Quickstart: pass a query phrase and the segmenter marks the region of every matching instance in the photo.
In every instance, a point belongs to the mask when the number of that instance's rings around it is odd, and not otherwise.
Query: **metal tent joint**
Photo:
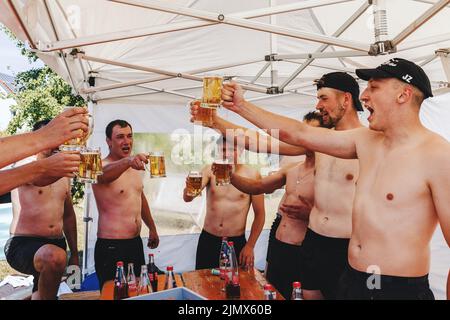
[[[217,20],[221,22],[225,20],[225,18],[224,14],[219,14],[217,18]]]
[[[385,41],[378,41],[371,45],[368,53],[372,56],[384,55],[393,53],[397,52],[397,48],[390,39]]]
[[[268,87],[267,90],[267,94],[279,94],[283,93],[283,89],[282,89],[277,86],[271,86],[273,87]]]
[[[450,55],[450,48],[441,48],[443,49],[439,49],[435,51],[435,54],[439,56],[442,56],[446,57]]]
[[[278,54],[276,53],[271,53],[273,54],[266,55],[264,59],[269,62],[272,61],[282,61],[282,59],[277,58]]]

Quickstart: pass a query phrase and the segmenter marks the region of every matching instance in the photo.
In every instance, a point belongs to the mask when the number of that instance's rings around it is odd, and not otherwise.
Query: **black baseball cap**
[[[400,58],[394,58],[373,69],[356,69],[356,73],[359,78],[367,81],[374,77],[374,79],[381,78],[394,78],[417,87],[424,95],[425,99],[433,96],[430,81],[428,77],[422,68],[414,63],[408,60]]]
[[[347,73],[343,72],[334,72],[323,75],[320,79],[315,81],[316,86],[318,90],[325,87],[336,89],[341,91],[351,93],[355,109],[358,111],[363,111],[361,103],[359,99],[360,90],[357,82],[352,76]]]

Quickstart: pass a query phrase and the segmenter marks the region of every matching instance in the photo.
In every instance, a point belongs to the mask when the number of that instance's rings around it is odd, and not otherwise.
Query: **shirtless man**
[[[13,208],[13,219],[10,228],[11,237],[5,247],[5,254],[7,261],[11,267],[20,272],[34,276],[34,282],[32,298],[42,300],[55,299],[66,265],[66,236],[71,254],[68,265],[79,265],[78,256],[76,218],[71,199],[70,182],[69,178],[53,178],[53,182],[46,186],[39,186],[47,183],[36,179],[34,183],[24,184],[11,192]],[[50,157],[53,151],[49,149],[37,154],[37,160]],[[48,124],[51,120],[44,120],[35,124],[34,131]]]
[[[335,131],[309,127],[297,121],[267,112],[243,100],[240,88],[234,84],[227,85],[223,91],[224,106],[238,113],[259,127],[277,129],[283,141],[342,158],[360,160],[359,176],[353,208],[353,228],[348,252],[349,266],[341,280],[339,298],[350,299],[434,299],[433,294],[429,287],[428,276],[430,261],[430,240],[439,221],[446,240],[450,245],[450,199],[447,194],[450,189],[450,144],[440,136],[426,129],[419,121],[419,108],[424,99],[432,96],[431,84],[424,71],[414,63],[400,58],[390,60],[374,69],[357,69],[357,76],[370,82],[360,98],[370,112],[368,120],[371,127],[344,131]]]
[[[254,263],[254,247],[264,225],[265,220],[264,195],[251,196],[240,191],[230,184],[223,186],[216,186],[216,179],[213,173],[210,164],[202,169],[202,190],[207,186],[207,206],[205,219],[203,229],[198,242],[196,257],[196,269],[200,269],[215,268],[219,266],[219,254],[221,246],[222,237],[228,237],[228,241],[233,241],[236,254],[239,260],[239,264],[248,267],[253,267]],[[246,165],[238,163],[239,153],[235,145],[229,145],[223,139],[219,139],[220,143],[219,151],[228,158],[234,158],[234,171],[240,175],[252,179],[256,179],[260,177],[259,173],[254,169]],[[245,237],[246,224],[250,205],[252,205],[254,213],[254,217],[248,242]],[[195,197],[187,196],[187,186],[183,193],[183,198],[185,202],[191,202]]]
[[[352,229],[352,208],[355,190],[355,186],[358,176],[358,161],[338,159],[331,156],[315,152],[314,204],[309,219],[309,225],[302,246],[305,263],[303,267],[304,280],[302,286],[305,299],[335,299],[339,280],[348,262],[347,255],[348,245]],[[348,74],[341,72],[334,72],[323,75],[321,79],[316,82],[318,101],[316,107],[322,115],[324,126],[340,131],[348,130],[362,127],[356,111],[361,111],[362,107],[358,99],[359,93],[359,87],[356,81]],[[225,85],[222,94],[224,100],[234,98],[233,102],[224,102],[232,110],[246,110],[240,105],[253,105],[244,100],[240,87],[236,84]],[[303,154],[306,150],[301,147],[288,144],[281,142],[277,149],[272,150],[274,143],[270,138],[258,136],[259,140],[266,141],[267,152],[278,152],[285,155]],[[214,125],[219,127],[221,131],[226,127],[236,128],[218,117]],[[295,212],[297,208],[286,204],[283,208],[285,213]],[[260,128],[265,129],[272,128],[265,122]],[[246,141],[246,146],[253,144]]]
[[[314,202],[314,152],[306,152],[306,161],[298,163],[286,165],[277,172],[264,178],[250,179],[233,174],[231,181],[233,185],[241,191],[250,194],[256,194],[271,193],[285,185],[285,192],[279,204],[277,215],[270,232],[273,236],[269,238],[267,258],[266,278],[283,295],[285,299],[289,299],[292,292],[292,282],[297,281],[303,282],[302,266],[303,262],[301,246],[307,229],[310,212]],[[322,120],[318,113],[310,112],[304,116],[303,121],[309,125],[320,127]],[[284,213],[282,207],[286,205],[295,206],[297,210],[289,214]]]
[[[50,123],[39,130],[23,134],[0,138],[0,169],[27,157],[49,149],[54,149],[66,141],[79,136],[88,129],[87,125],[86,108],[74,108],[64,112],[53,119]],[[78,168],[80,158],[78,154],[68,153],[58,153],[58,154],[9,169],[0,170],[0,194],[6,193],[13,189],[38,179],[51,177],[73,177],[74,168],[75,161]]]
[[[139,171],[145,170],[145,163],[148,163],[147,155],[143,154],[131,155],[133,143],[133,136],[131,124],[123,120],[113,120],[106,128],[106,141],[109,147],[109,154],[103,161],[103,175],[98,177],[98,183],[92,186],[99,213],[97,239],[94,256],[96,272],[99,280],[100,288],[102,288],[105,281],[114,279],[117,261],[123,261],[125,268],[129,262],[134,263],[134,274],[140,274],[141,265],[145,264],[143,244],[140,236],[142,220],[149,229],[148,247],[155,248],[160,244],[158,235],[143,188],[142,176]]]

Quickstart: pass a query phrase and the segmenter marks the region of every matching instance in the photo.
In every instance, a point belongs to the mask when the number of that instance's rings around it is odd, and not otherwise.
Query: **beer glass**
[[[148,157],[150,162],[150,174],[151,178],[166,177],[164,154],[163,152],[150,152]]]
[[[213,126],[213,119],[217,111],[215,109],[207,107],[203,107],[201,101],[199,100],[195,100],[192,104],[196,105],[198,106],[197,113],[194,117],[194,122],[200,122],[204,126],[209,127]]]
[[[85,146],[88,139],[92,133],[94,124],[93,122],[93,118],[89,113],[88,115],[89,123],[88,128],[88,132],[84,133],[82,137],[73,138],[73,139],[67,141],[62,145],[58,148],[62,151],[79,151]],[[67,106],[63,108],[63,112],[71,108],[75,108],[72,106]]]
[[[203,77],[203,92],[201,104],[201,107],[208,108],[216,109],[220,106],[221,100],[221,91],[222,87],[223,79],[222,77],[214,76],[208,77]]]
[[[102,170],[100,148],[84,148],[80,150],[80,161],[79,170],[76,175],[79,182],[95,183],[97,182],[97,177]]]
[[[187,194],[189,196],[194,197],[200,194],[201,194],[202,179],[202,175],[201,172],[197,171],[190,171],[188,175]]]
[[[232,171],[233,166],[232,166],[231,162],[227,159],[218,159],[213,162],[212,167],[212,171],[215,176],[216,180],[216,186],[224,186],[230,184]]]

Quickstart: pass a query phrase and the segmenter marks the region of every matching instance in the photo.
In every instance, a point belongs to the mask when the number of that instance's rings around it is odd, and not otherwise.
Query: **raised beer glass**
[[[82,137],[74,138],[67,141],[62,145],[59,148],[59,150],[64,151],[79,151],[85,146],[88,139],[92,133],[94,124],[92,115],[88,114],[89,123],[88,128],[88,132],[84,133]],[[63,112],[69,109],[74,108],[73,106],[67,106],[63,108]]]
[[[208,108],[216,109],[220,106],[221,100],[221,93],[223,78],[218,76],[208,76],[203,78],[203,92],[201,104],[201,107]]]
[[[80,161],[78,173],[76,174],[78,182],[97,183],[97,176],[102,172],[102,168],[100,148],[84,148],[80,150],[80,156],[81,160]]]
[[[224,186],[230,184],[232,171],[233,166],[232,166],[231,162],[227,159],[217,159],[213,162],[212,167],[212,172],[214,173],[216,180],[216,186]]]
[[[200,122],[204,126],[209,127],[213,126],[213,121],[214,115],[217,113],[216,109],[207,107],[202,107],[202,104],[200,100],[196,100],[192,102],[193,105],[197,105],[198,106],[197,113],[194,117],[194,122]]]
[[[150,168],[150,174],[151,178],[166,177],[165,163],[164,154],[163,152],[158,151],[156,152],[150,152],[149,154]]]
[[[189,196],[194,197],[200,194],[201,194],[202,179],[202,175],[201,172],[197,171],[190,171],[188,175],[187,194]]]

